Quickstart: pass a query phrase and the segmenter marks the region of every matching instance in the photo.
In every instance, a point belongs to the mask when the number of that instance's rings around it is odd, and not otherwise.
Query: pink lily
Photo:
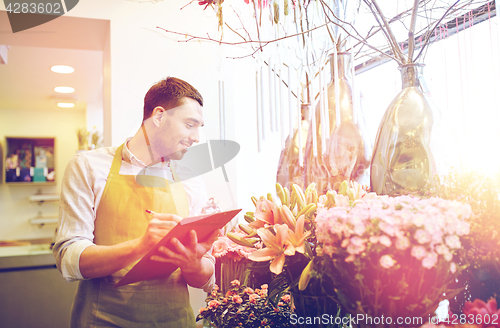
[[[295,249],[290,241],[288,232],[289,228],[285,223],[280,225],[275,225],[274,228],[276,235],[267,229],[263,228],[258,229],[257,232],[266,246],[265,248],[255,251],[248,256],[250,260],[259,262],[272,260],[270,267],[270,271],[276,274],[280,274],[282,271],[286,255],[290,256],[295,254]]]
[[[268,200],[264,198],[262,198],[257,201],[256,206],[256,210],[253,216],[257,219],[248,225],[254,228],[261,228],[267,225],[273,225],[278,223],[282,223],[281,217],[277,209],[277,207],[273,202]]]
[[[304,232],[304,227],[305,217],[306,216],[302,215],[298,218],[295,228],[295,233],[291,230],[288,231],[289,235],[289,238],[296,251],[300,253],[304,254],[305,251],[304,246],[304,242],[307,237],[311,234],[311,231],[308,231]]]

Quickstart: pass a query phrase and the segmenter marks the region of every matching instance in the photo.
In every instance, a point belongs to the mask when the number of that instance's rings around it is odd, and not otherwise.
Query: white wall
[[[43,227],[33,226],[29,223],[29,219],[37,216],[40,210],[44,216],[58,215],[58,202],[52,202],[41,205],[29,202],[28,197],[38,191],[45,193],[59,193],[63,173],[67,163],[74,154],[78,148],[78,143],[76,133],[77,128],[84,127],[86,123],[85,116],[85,110],[76,110],[68,109],[64,110],[49,110],[43,111],[21,110],[0,110],[0,132],[1,148],[5,153],[5,137],[55,137],[55,158],[56,186],[5,184],[0,184],[0,240],[25,239],[52,238],[55,230],[55,225],[48,225]]]

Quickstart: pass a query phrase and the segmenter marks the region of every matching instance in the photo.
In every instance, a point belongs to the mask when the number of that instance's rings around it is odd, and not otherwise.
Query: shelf
[[[55,186],[56,184],[57,183],[53,181],[50,181],[46,182],[5,182],[5,184],[13,186],[17,185],[32,186]]]
[[[46,202],[59,201],[60,196],[58,195],[60,194],[33,194],[35,195],[30,195],[29,198],[30,202]]]
[[[35,217],[31,219],[30,220],[30,224],[33,225],[41,225],[39,226],[48,225],[53,225],[58,223],[58,216],[38,216],[40,217]]]

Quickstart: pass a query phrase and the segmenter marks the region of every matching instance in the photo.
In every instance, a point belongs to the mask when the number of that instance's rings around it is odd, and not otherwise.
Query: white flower
[[[402,250],[403,250],[407,249],[410,245],[410,243],[407,237],[399,237],[401,238],[397,238],[396,243],[396,248]]]
[[[443,244],[438,244],[440,245],[437,245],[435,249],[438,255],[439,254],[444,255],[450,252],[449,251],[449,250],[447,246]]]
[[[457,268],[455,263],[453,262],[451,262],[450,267],[450,272],[453,274],[456,272]]]
[[[445,242],[447,246],[453,249],[457,249],[461,248],[461,245],[459,237],[455,235],[450,235],[452,236],[448,236],[445,238]]]
[[[384,255],[379,259],[380,264],[382,267],[387,269],[392,267],[396,262],[396,261],[391,258],[392,257],[388,255]]]
[[[427,255],[427,253],[426,249],[422,246],[414,246],[411,251],[411,255],[419,260],[423,258]]]
[[[445,260],[449,262],[450,261],[452,260],[453,256],[453,254],[449,252],[445,254],[444,253]]]
[[[393,244],[392,243],[389,237],[385,235],[384,235],[380,237],[379,242],[381,244],[387,247],[389,247]]]
[[[422,244],[430,242],[431,240],[430,234],[426,231],[422,229],[419,229],[415,232],[414,237],[418,243]]]
[[[428,269],[431,269],[437,263],[438,255],[435,253],[428,253],[428,254],[422,261],[422,266]]]

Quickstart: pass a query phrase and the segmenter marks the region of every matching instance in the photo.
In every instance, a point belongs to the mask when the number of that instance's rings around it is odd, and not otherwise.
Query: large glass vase
[[[436,164],[431,145],[432,132],[435,118],[431,104],[421,88],[421,81],[423,64],[408,64],[400,67],[402,82],[402,90],[391,103],[387,109],[379,126],[373,152],[370,170],[371,190],[379,194],[393,195],[406,194],[415,194],[434,189],[436,185]]]
[[[285,142],[285,146],[281,153],[278,166],[277,175],[277,182],[285,188],[286,186],[290,191],[292,184],[296,184],[305,190],[305,183],[304,179],[305,173],[304,164],[301,165],[299,158],[299,147],[302,147],[302,157],[304,155],[306,144],[306,138],[308,134],[309,126],[309,104],[302,104],[301,109],[301,139],[299,143],[299,132],[296,128],[292,138],[288,137]]]
[[[313,130],[309,129],[306,148],[306,177],[305,185],[315,182],[319,193],[325,193],[330,189],[337,189],[344,180],[354,180],[360,182],[368,173],[369,153],[361,128],[353,109],[353,97],[350,77],[351,53],[338,52],[336,62],[334,54],[330,55],[331,80],[327,87],[328,101],[328,119],[322,118],[320,104],[316,106],[315,112],[316,116],[316,130],[317,150],[315,155],[313,149]],[[326,152],[323,154],[322,139],[322,125],[327,123],[329,125],[324,139],[326,144]],[[335,74],[338,78],[339,100],[339,116],[337,112],[335,86]],[[340,117],[340,122],[337,122],[337,117]]]

